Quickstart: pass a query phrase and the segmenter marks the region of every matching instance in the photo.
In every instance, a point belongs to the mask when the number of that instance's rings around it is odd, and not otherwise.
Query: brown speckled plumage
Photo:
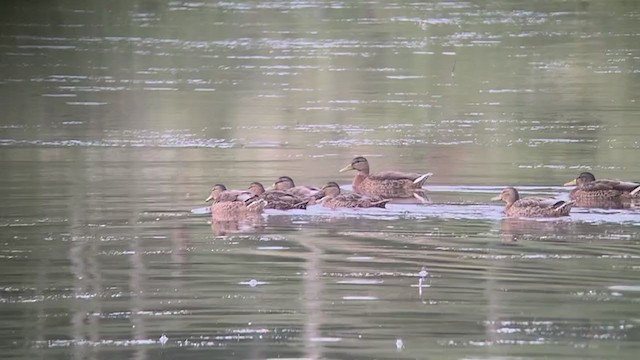
[[[631,201],[640,201],[640,183],[617,180],[600,179],[596,180],[595,176],[589,172],[583,172],[575,179],[564,184],[566,186],[577,186],[570,193],[570,199],[575,200],[578,206],[591,207],[612,207],[614,208],[623,207],[623,203]]]
[[[302,185],[298,185],[296,186],[292,178],[288,176],[280,176],[273,185],[276,190],[286,191],[294,194],[300,197],[305,198],[309,198],[315,195],[320,189],[312,186]]]
[[[324,207],[333,208],[366,208],[375,207],[384,208],[386,204],[391,199],[384,199],[380,197],[364,195],[365,194],[354,193],[342,194],[339,185],[334,182],[330,182],[324,186],[316,196]]]
[[[570,212],[571,208],[574,203],[573,201],[567,202],[551,198],[539,197],[532,197],[520,198],[516,189],[512,187],[508,187],[502,190],[499,196],[492,198],[493,201],[501,200],[505,202],[506,206],[504,210],[505,215],[509,217],[553,217],[568,216]]]
[[[211,208],[211,213],[213,221],[236,221],[254,215],[260,214],[263,210],[266,203],[265,201],[257,198],[248,191],[232,190],[227,190],[225,186],[221,184],[217,184],[213,186],[210,196],[205,201],[213,201]]]
[[[284,210],[297,209],[306,209],[307,204],[309,203],[309,199],[305,199],[287,191],[275,190],[265,190],[264,186],[258,182],[254,182],[250,184],[249,191],[254,195],[266,201],[266,205],[265,208],[270,209]]]
[[[370,174],[369,164],[366,158],[360,156],[354,158],[349,165],[340,170],[340,172],[355,170],[357,172],[352,182],[354,192],[374,196],[380,196],[386,198],[402,198],[414,196],[422,201],[425,191],[421,188],[432,173],[418,174],[420,173],[407,173],[395,171],[387,171],[374,174]]]

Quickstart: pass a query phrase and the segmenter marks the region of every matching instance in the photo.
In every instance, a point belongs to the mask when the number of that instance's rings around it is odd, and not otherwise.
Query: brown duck
[[[570,193],[570,198],[576,201],[580,206],[599,203],[608,204],[614,204],[638,200],[640,201],[640,183],[617,180],[600,179],[596,180],[595,176],[589,172],[582,172],[577,178],[564,184],[564,186],[577,186]],[[604,206],[608,208],[613,206]]]
[[[384,208],[387,202],[391,201],[391,199],[385,199],[375,196],[370,196],[358,193],[354,193],[342,194],[339,185],[334,182],[328,182],[315,196],[320,200],[318,200],[324,207],[333,208],[368,208],[373,207]]]
[[[236,221],[244,218],[248,216],[256,215],[261,213],[267,203],[264,199],[259,199],[248,191],[232,190],[227,190],[226,186],[222,184],[217,184],[213,186],[210,196],[205,200],[206,202],[213,201],[211,208],[212,219],[215,221]]]
[[[273,185],[274,190],[286,191],[294,194],[300,197],[305,198],[309,198],[315,195],[320,189],[312,186],[300,185],[296,186],[292,178],[288,176],[282,176],[277,179]]]
[[[254,182],[250,184],[249,189],[250,193],[267,202],[265,208],[270,209],[284,210],[297,209],[306,209],[309,200],[288,192],[279,190],[266,190],[262,184],[258,182]]]
[[[490,199],[493,201],[503,201],[507,204],[504,210],[505,215],[509,217],[553,217],[568,216],[574,201],[567,202],[551,198],[539,197],[530,197],[520,198],[517,190],[511,186],[503,189],[500,195]]]
[[[426,173],[422,174],[416,173],[407,173],[395,171],[389,171],[371,174],[369,164],[366,158],[359,156],[353,159],[350,164],[341,169],[340,172],[355,170],[357,172],[352,182],[353,190],[358,193],[374,196],[380,196],[384,198],[395,198],[416,197],[419,201],[426,202],[422,186],[433,173]]]

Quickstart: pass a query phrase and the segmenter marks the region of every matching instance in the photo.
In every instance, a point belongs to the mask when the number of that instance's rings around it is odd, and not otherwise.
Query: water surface
[[[640,349],[640,210],[574,208],[570,218],[547,220],[503,219],[501,205],[488,201],[507,185],[516,185],[524,195],[569,196],[562,184],[589,170],[599,177],[640,180],[637,155],[640,144],[638,4],[627,1],[343,2],[317,0],[290,2],[131,1],[121,4],[96,1],[56,1],[45,4],[11,2],[0,5],[0,194],[0,271],[0,346],[5,358],[266,359],[270,358],[447,359],[635,359]],[[206,216],[203,200],[214,182],[242,189],[255,180],[268,184],[285,173],[301,184],[319,185],[335,180],[349,190],[352,174],[336,172],[357,155],[367,156],[374,170],[433,171],[427,187],[431,204],[392,203],[384,210],[329,210],[314,206],[305,211],[268,211],[258,222],[219,225]]]

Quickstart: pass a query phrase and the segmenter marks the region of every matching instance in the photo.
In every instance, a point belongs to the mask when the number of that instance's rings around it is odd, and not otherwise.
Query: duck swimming
[[[573,201],[567,202],[551,198],[539,197],[530,197],[520,198],[518,191],[513,187],[508,187],[503,189],[500,195],[490,199],[493,201],[504,201],[506,204],[504,211],[505,215],[509,217],[553,217],[568,216],[571,209],[574,203]]]
[[[640,183],[626,181],[616,180],[600,179],[596,180],[595,176],[589,172],[581,172],[577,178],[564,184],[564,186],[577,186],[570,193],[570,198],[578,202],[617,201],[623,202],[637,199],[640,200]]]
[[[366,195],[358,193],[351,193],[345,194],[341,193],[340,186],[335,182],[329,182],[324,186],[316,196],[318,200],[324,207],[333,208],[368,208],[373,207],[384,208],[387,202],[391,201],[391,199],[384,199],[380,197]]]
[[[215,184],[212,189],[210,196],[205,200],[206,202],[213,201],[211,208],[211,213],[213,221],[236,221],[245,217],[262,213],[267,202],[263,199],[259,199],[248,191],[232,190],[227,190],[226,186],[222,184]]]
[[[570,198],[575,201],[577,206],[594,208],[595,207],[601,208],[620,209],[629,207],[633,203],[640,202],[640,184],[635,182],[627,181],[603,179],[597,179],[591,172],[583,172],[576,178],[564,184],[564,186],[576,186],[569,194]]]
[[[258,182],[254,182],[250,184],[249,189],[250,193],[258,198],[266,201],[266,205],[265,208],[270,209],[284,210],[297,209],[305,209],[310,200],[285,191],[277,190],[266,190],[262,184]]]
[[[286,191],[294,194],[300,197],[305,198],[309,198],[315,195],[320,189],[312,186],[300,185],[296,186],[292,178],[288,176],[280,176],[273,185],[273,188],[277,190]]]
[[[415,197],[424,203],[424,191],[422,187],[429,177],[433,175],[431,172],[422,174],[416,173],[409,173],[394,171],[389,171],[371,174],[368,160],[362,156],[358,156],[353,159],[350,164],[339,170],[339,172],[343,172],[353,170],[357,172],[352,182],[353,190],[358,193],[374,196],[380,196],[386,198],[394,198]]]

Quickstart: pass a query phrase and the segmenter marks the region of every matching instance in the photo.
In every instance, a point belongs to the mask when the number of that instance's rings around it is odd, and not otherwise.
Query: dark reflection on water
[[[512,359],[517,358],[636,359],[640,345],[640,210],[635,206],[576,207],[566,219],[504,219],[501,205],[488,202],[506,185],[517,186],[522,195],[568,197],[569,188],[560,186],[586,169],[600,178],[639,179],[637,154],[640,147],[637,4],[629,1],[533,2],[297,2],[69,1],[43,4],[11,2],[0,4],[0,195],[0,305],[0,344],[4,358],[105,358],[170,359],[241,358]],[[305,211],[268,211],[254,222],[212,223],[202,200],[215,182],[242,189],[255,180],[268,184],[283,174],[316,186],[337,180],[347,190],[352,178],[337,171],[355,155],[366,155],[374,172],[393,169],[434,172],[426,187],[431,204],[396,200],[385,209],[331,210],[314,205]]]

